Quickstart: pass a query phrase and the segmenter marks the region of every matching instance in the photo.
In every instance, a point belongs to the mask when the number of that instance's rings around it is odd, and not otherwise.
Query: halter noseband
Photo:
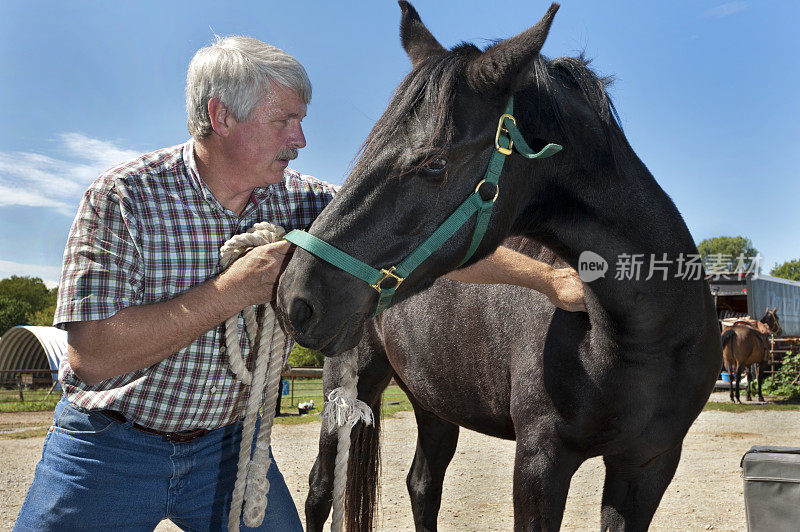
[[[481,242],[486,231],[499,190],[498,182],[506,158],[514,149],[523,156],[530,159],[545,158],[560,152],[562,146],[550,142],[538,152],[533,152],[520,133],[513,115],[514,102],[513,95],[509,100],[505,112],[499,119],[495,139],[495,148],[483,179],[478,183],[473,193],[413,252],[400,263],[387,269],[378,270],[305,231],[294,230],[285,235],[285,239],[369,284],[380,294],[374,316],[388,308],[398,287],[418,266],[449,239],[473,214],[477,212],[477,219],[470,246],[459,267],[470,259]],[[484,201],[480,191],[486,184],[495,187],[493,198]]]

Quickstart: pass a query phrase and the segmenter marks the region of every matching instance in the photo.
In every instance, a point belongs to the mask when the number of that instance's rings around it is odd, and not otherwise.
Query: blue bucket
[[[729,373],[722,371],[721,374],[722,381],[725,382],[729,383],[731,382]]]

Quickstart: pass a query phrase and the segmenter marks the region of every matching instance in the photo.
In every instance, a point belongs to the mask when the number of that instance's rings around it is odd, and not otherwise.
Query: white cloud
[[[705,12],[705,15],[714,18],[721,18],[729,16],[747,9],[748,5],[747,1],[730,1],[710,9]]]
[[[5,205],[16,205],[38,207],[47,207],[62,210],[71,208],[73,204],[46,197],[37,191],[32,191],[2,184],[2,180],[0,180],[0,206]]]
[[[52,288],[56,286],[60,277],[61,270],[61,266],[44,266],[18,263],[10,261],[0,260],[0,279],[9,277],[13,275],[22,276],[40,277],[48,288]]]
[[[139,152],[119,147],[113,142],[94,139],[78,133],[65,133],[60,135],[61,147],[66,156],[63,160],[36,153],[24,152],[0,152],[0,206],[16,205],[49,208],[69,216],[73,216],[81,195],[91,181],[108,168],[137,156]]]

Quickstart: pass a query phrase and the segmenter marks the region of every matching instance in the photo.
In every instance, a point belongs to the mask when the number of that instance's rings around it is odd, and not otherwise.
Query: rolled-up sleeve
[[[106,319],[124,308],[141,303],[144,272],[142,272],[141,252],[137,245],[138,233],[135,214],[132,203],[122,187],[114,180],[104,180],[101,176],[83,196],[76,217],[71,227],[64,253],[54,325],[62,328],[68,322]]]

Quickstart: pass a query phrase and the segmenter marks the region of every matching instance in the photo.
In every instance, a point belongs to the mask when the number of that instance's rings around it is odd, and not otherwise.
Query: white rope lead
[[[266,477],[269,466],[269,443],[277,399],[278,386],[272,381],[279,380],[283,359],[284,335],[277,322],[271,305],[263,305],[262,321],[259,327],[254,307],[246,307],[242,313],[251,350],[256,350],[253,372],[249,370],[239,347],[238,314],[226,320],[225,327],[226,351],[230,368],[243,384],[250,386],[250,394],[246,406],[239,452],[238,467],[229,514],[228,530],[238,531],[242,513],[242,507],[245,502],[244,522],[249,527],[258,527],[262,522],[265,514],[269,486]],[[256,225],[244,234],[236,235],[227,241],[220,250],[222,267],[226,268],[252,248],[280,240],[285,232],[281,227],[264,222]],[[262,421],[252,459],[251,452],[259,410],[262,406],[261,393],[266,403],[262,412]]]
[[[238,314],[225,321],[225,341],[229,367],[241,382],[250,387],[250,395],[246,406],[240,446],[237,474],[232,496],[228,527],[229,531],[238,532],[244,504],[243,520],[246,526],[255,528],[261,525],[267,508],[269,485],[267,474],[270,464],[269,452],[273,422],[278,396],[283,357],[284,334],[276,319],[271,305],[264,305],[261,325],[257,323],[255,308],[249,306],[241,312],[252,351],[258,346],[252,373],[248,368],[239,346]],[[356,350],[352,350],[340,356],[341,366],[340,387],[330,393],[320,415],[331,431],[338,427],[338,440],[334,476],[332,531],[340,532],[343,526],[345,485],[352,427],[360,420],[370,425],[374,420],[370,407],[357,399],[358,363]],[[221,267],[226,268],[252,248],[280,240],[285,232],[282,227],[262,221],[246,232],[232,237],[221,247]],[[252,445],[259,407],[262,411],[262,421],[251,458]],[[264,390],[264,401],[261,405],[261,390]]]
[[[373,415],[369,406],[362,401],[357,399],[358,365],[358,359],[356,350],[350,350],[340,356],[341,363],[339,387],[331,391],[320,415],[324,423],[331,432],[338,427],[338,435],[337,452],[334,469],[334,483],[332,501],[332,512],[331,528],[332,532],[341,532],[343,527],[344,515],[345,491],[347,478],[347,467],[351,440],[350,435],[353,427],[359,420],[370,426],[373,421]]]

